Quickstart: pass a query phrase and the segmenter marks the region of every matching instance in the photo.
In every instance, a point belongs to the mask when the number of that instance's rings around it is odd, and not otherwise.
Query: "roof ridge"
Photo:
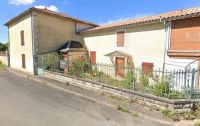
[[[87,24],[93,25],[94,26],[98,26],[97,24],[86,21],[78,18],[76,18],[67,14],[59,12],[53,11],[47,8],[42,9],[44,8],[42,8],[32,7],[28,9],[23,12],[6,23],[4,24],[7,26],[11,24],[15,21],[19,19],[23,16],[26,15],[26,14],[31,12],[32,11],[39,11],[45,13],[47,13],[59,16],[64,18],[68,18],[72,20],[77,20],[75,21],[81,22]]]
[[[200,7],[194,7],[196,8],[191,8],[175,10],[163,13],[152,15],[142,17],[138,18],[131,18],[127,20],[117,21],[112,23],[104,24],[94,28],[84,31],[83,30],[83,34],[84,32],[95,31],[105,29],[116,27],[125,26],[133,24],[137,24],[142,23],[149,22],[153,21],[166,19],[171,18],[179,17],[189,15],[196,14],[200,13]]]

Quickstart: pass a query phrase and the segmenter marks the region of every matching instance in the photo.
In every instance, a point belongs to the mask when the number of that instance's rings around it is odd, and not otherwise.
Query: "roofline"
[[[93,23],[82,20],[71,16],[62,14],[63,13],[56,12],[49,10],[45,9],[41,9],[33,7],[32,7],[28,9],[23,12],[10,20],[3,25],[8,26],[9,26],[22,18],[28,14],[29,14],[34,11],[37,12],[38,12],[51,15],[60,17],[60,18],[73,20],[74,21],[86,24],[95,26],[99,26],[98,25]]]
[[[200,12],[196,12],[198,13],[193,13],[184,15],[174,16],[168,17],[164,17],[160,16],[160,18],[155,19],[151,20],[143,21],[135,23],[124,24],[105,27],[101,27],[103,26],[104,26],[104,25],[97,27],[87,30],[81,32],[81,34],[84,34],[93,32],[97,32],[107,30],[111,30],[119,28],[123,28],[128,27],[141,25],[150,24],[158,23],[168,21],[172,21],[184,19],[196,17],[200,17]],[[149,16],[147,16],[139,18],[132,19],[132,21],[135,20],[146,18],[150,18],[152,17],[162,15],[167,13],[162,13],[162,14],[155,15]],[[111,23],[109,24],[105,24],[105,26],[107,25],[111,25],[116,23],[120,23],[124,21],[129,21],[127,20],[123,20],[123,21]],[[172,12],[174,11],[169,11]],[[170,12],[166,12],[168,13]]]

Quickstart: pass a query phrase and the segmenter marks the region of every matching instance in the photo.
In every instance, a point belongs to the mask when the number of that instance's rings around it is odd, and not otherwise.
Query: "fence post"
[[[184,90],[188,90],[186,88],[187,83],[186,85],[187,81],[187,69],[185,69],[184,74]]]
[[[192,72],[192,77],[191,84],[190,97],[192,100],[193,94],[194,83],[195,75],[195,69],[193,69]]]

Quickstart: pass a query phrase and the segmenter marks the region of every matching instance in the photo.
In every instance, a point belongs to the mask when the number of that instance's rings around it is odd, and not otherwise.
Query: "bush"
[[[127,89],[132,89],[133,87],[133,82],[135,82],[137,77],[137,75],[132,71],[130,72],[128,72],[124,79],[123,83],[123,87]]]
[[[84,77],[86,73],[91,73],[92,72],[92,68],[90,64],[86,62],[80,61],[76,62],[73,62],[73,66],[70,68],[69,73],[71,75],[73,75],[77,77]]]
[[[141,85],[142,90],[149,85],[149,77],[144,75],[143,73],[142,75],[139,79],[139,82]]]

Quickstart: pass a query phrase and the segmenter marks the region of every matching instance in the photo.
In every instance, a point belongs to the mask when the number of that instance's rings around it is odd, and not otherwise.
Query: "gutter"
[[[171,31],[171,22],[169,19],[168,21],[164,20],[165,29],[166,35],[165,47],[164,52],[163,66],[163,77],[164,75],[165,67],[166,63],[166,59],[167,49],[170,45],[170,41]]]
[[[8,67],[10,67],[10,39],[9,26],[8,28],[8,44],[7,57],[8,63]]]

